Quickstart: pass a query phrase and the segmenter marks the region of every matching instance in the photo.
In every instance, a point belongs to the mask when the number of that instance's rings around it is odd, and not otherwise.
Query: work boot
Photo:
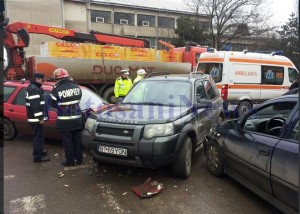
[[[43,150],[42,152],[42,156],[47,156],[48,152],[48,150]]]
[[[40,158],[34,158],[33,162],[45,162],[50,161],[50,158],[47,156],[43,156]]]
[[[61,162],[62,165],[67,166],[75,166],[75,162],[73,163],[71,163],[66,160],[65,160]]]

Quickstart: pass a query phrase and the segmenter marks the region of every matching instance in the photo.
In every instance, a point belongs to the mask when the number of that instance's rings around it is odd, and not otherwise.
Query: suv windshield
[[[180,106],[184,105],[191,100],[191,96],[192,86],[190,82],[165,80],[162,81],[158,80],[153,80],[149,81],[143,81],[138,83],[127,95],[124,99],[122,103],[141,104],[167,105],[170,106]]]
[[[215,82],[216,83],[221,82],[222,80],[222,74],[223,64],[221,63],[199,63],[197,69],[197,71],[200,71],[206,74],[211,75]]]

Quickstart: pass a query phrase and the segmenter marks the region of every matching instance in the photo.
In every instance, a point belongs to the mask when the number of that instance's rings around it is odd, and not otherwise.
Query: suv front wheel
[[[191,173],[192,157],[192,143],[190,138],[188,137],[184,143],[181,150],[180,151],[177,158],[173,164],[173,171],[174,175],[178,177],[185,178],[189,177],[190,173]]]

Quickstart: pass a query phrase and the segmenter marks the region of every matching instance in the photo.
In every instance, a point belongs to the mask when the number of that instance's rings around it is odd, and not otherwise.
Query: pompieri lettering
[[[58,92],[59,98],[60,98],[64,97],[63,98],[75,96],[80,94],[80,89],[78,88],[72,88],[74,89],[70,89],[61,91]]]

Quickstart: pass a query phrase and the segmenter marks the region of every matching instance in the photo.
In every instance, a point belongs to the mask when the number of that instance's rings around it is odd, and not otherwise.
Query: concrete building
[[[95,30],[104,33],[119,35],[130,36],[148,39],[151,47],[156,48],[159,39],[167,41],[175,37],[174,30],[176,27],[176,19],[181,16],[185,15],[197,18],[205,25],[210,20],[209,16],[202,14],[196,14],[185,3],[175,3],[170,0],[149,0],[145,1],[119,0],[49,0],[45,1],[37,0],[16,0],[12,1],[6,1],[6,15],[10,18],[10,23],[18,21],[73,29],[77,31],[86,32],[90,30]],[[30,47],[26,48],[27,55],[38,55],[40,46],[43,42],[56,40],[54,38],[43,35],[30,35],[31,39]]]

